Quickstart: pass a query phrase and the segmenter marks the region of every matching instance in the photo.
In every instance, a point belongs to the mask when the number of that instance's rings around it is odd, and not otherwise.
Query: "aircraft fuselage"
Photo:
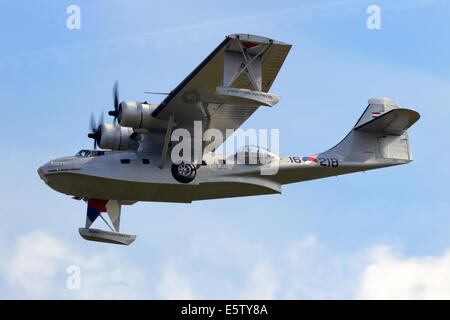
[[[207,158],[202,164],[197,166],[195,179],[188,183],[180,183],[175,179],[171,170],[172,163],[168,158],[162,169],[160,166],[161,152],[136,152],[112,151],[100,156],[82,157],[78,156],[64,157],[49,161],[38,169],[39,175],[50,187],[59,192],[79,198],[115,199],[134,202],[142,201],[180,202],[187,203],[198,200],[281,193],[281,185],[296,182],[321,178],[405,163],[401,162],[395,163],[391,161],[384,163],[367,161],[363,164],[359,162],[344,162],[340,155],[321,154],[314,156],[281,156],[276,165],[264,171],[268,164],[257,164],[236,163],[232,156],[214,155]]]

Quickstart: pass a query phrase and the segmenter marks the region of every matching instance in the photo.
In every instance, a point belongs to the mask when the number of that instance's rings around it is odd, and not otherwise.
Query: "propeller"
[[[97,125],[93,114],[94,113],[91,113],[90,124],[90,129],[92,132],[88,134],[88,137],[94,139],[94,151],[96,148],[98,144],[99,146],[101,139],[101,127],[102,127],[104,120],[104,116],[102,112],[99,123]]]
[[[113,111],[109,111],[108,114],[109,115],[114,117],[113,123],[115,124],[117,119],[119,115],[119,102],[118,85],[118,81],[116,81],[113,87],[114,108],[114,110]]]

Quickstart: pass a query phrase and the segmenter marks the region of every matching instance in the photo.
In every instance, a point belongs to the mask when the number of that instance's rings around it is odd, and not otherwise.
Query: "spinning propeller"
[[[117,119],[119,115],[119,102],[118,85],[118,81],[116,81],[113,87],[114,108],[114,110],[108,112],[109,115],[114,117],[113,123],[115,124]]]
[[[100,119],[98,123],[96,123],[93,113],[91,113],[90,125],[90,129],[92,132],[88,134],[88,138],[94,139],[94,150],[100,144],[102,132],[102,126],[104,122],[104,116],[102,112]],[[114,119],[113,123],[115,124],[117,119],[119,115],[119,104],[118,85],[118,81],[116,81],[113,87],[114,109],[113,111],[109,111],[108,114],[114,117]]]
[[[96,148],[98,144],[99,146],[101,139],[101,129],[104,121],[104,117],[102,112],[99,123],[97,125],[93,114],[92,112],[91,114],[90,125],[90,129],[92,132],[88,134],[88,137],[94,139],[94,151]]]

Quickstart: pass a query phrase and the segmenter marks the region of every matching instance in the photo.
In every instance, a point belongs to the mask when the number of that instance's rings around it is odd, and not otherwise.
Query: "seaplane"
[[[94,149],[81,150],[75,155],[54,159],[37,168],[40,177],[50,188],[79,200],[84,200],[87,205],[85,226],[79,229],[79,234],[86,240],[128,245],[136,239],[136,235],[120,232],[121,207],[140,201],[189,203],[201,200],[275,194],[281,194],[283,185],[315,179],[405,164],[412,162],[412,157],[407,129],[419,119],[419,112],[403,108],[389,98],[372,98],[352,129],[338,144],[326,151],[315,154],[282,156],[262,146],[246,145],[232,153],[219,154],[216,150],[259,108],[272,108],[281,100],[279,95],[268,93],[292,46],[283,42],[260,36],[245,34],[233,34],[227,36],[176,88],[169,92],[159,104],[134,101],[119,101],[117,81],[113,88],[114,109],[108,112],[114,123],[97,122],[91,117],[91,132],[87,135],[94,140]],[[92,228],[92,224],[99,216],[111,230]],[[102,213],[109,215],[109,223]]]

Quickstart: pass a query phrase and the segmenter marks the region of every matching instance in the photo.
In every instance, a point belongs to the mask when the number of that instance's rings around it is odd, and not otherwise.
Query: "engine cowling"
[[[163,129],[167,127],[167,123],[156,118],[152,116],[153,111],[157,108],[158,104],[149,104],[140,102],[132,101],[124,101],[120,103],[119,108],[118,120],[120,125],[125,127],[138,128],[144,128]]]
[[[133,129],[129,127],[124,127],[120,125],[110,124],[102,124],[99,129],[100,138],[98,142],[99,146],[103,149],[120,150],[129,150],[133,151],[137,150],[139,146],[138,142],[130,138],[131,134],[133,133]]]

